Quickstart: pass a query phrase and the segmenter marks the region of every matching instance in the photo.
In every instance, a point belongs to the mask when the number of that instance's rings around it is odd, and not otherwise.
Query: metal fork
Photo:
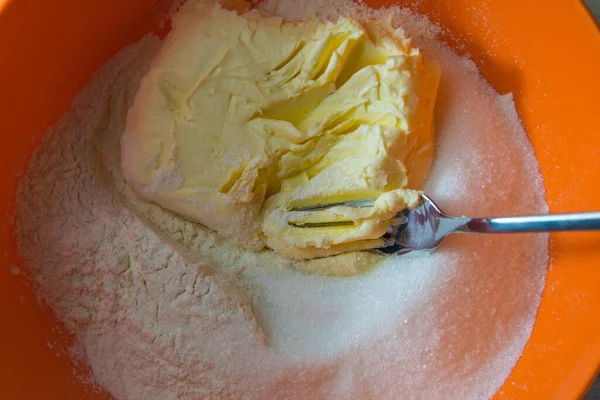
[[[404,211],[398,214],[383,237],[385,245],[375,250],[388,254],[403,254],[414,251],[434,251],[445,237],[453,233],[513,233],[536,232],[600,230],[600,212],[592,212],[504,217],[478,218],[449,216],[438,207],[431,198],[423,193],[419,207]],[[374,200],[359,200],[302,208],[294,211],[310,211],[326,209],[336,206],[359,207],[368,207],[374,205]],[[327,223],[319,223],[319,226],[327,226]]]

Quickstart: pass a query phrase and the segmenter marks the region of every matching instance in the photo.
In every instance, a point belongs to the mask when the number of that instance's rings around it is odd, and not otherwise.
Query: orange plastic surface
[[[41,133],[65,111],[72,97],[98,67],[119,49],[150,31],[160,32],[153,0],[11,0],[0,0],[0,179],[0,394],[1,399],[106,399],[110,397],[79,382],[73,375],[73,370],[86,371],[83,367],[74,365],[66,351],[70,339],[60,329],[48,309],[39,306],[22,275],[15,273],[19,263],[14,244],[11,219],[16,181]],[[393,4],[405,5],[428,15],[447,29],[445,37],[459,52],[470,54],[493,85],[501,92],[514,92],[518,109],[534,146],[545,181],[551,211],[600,210],[600,36],[597,27],[583,5],[577,0],[425,0],[400,2],[370,1],[373,6]],[[497,395],[496,399],[576,399],[586,390],[600,363],[600,233],[571,233],[552,235],[548,280],[532,336],[514,370]]]

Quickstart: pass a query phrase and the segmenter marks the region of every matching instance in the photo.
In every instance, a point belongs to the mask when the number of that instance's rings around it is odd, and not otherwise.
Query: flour
[[[101,71],[75,101],[73,111],[50,131],[29,165],[29,171],[19,184],[17,217],[20,252],[39,288],[39,295],[48,303],[70,331],[77,333],[79,350],[89,363],[98,382],[119,398],[137,399],[199,397],[224,390],[232,374],[221,368],[234,353],[246,354],[245,349],[261,345],[263,337],[255,322],[249,302],[233,285],[233,280],[212,266],[187,259],[166,239],[161,237],[121,205],[116,194],[100,181],[100,164],[93,141],[94,136],[122,127],[125,113],[135,94],[137,84],[159,46],[157,38],[146,38],[139,44],[122,52]]]
[[[160,46],[158,38],[147,37],[110,60],[74,100],[72,110],[48,131],[33,156],[17,191],[16,219],[19,251],[42,300],[46,302],[76,339],[75,355],[89,364],[96,383],[120,399],[277,398],[403,398],[490,398],[511,371],[530,334],[543,287],[547,257],[547,235],[524,235],[495,237],[461,236],[449,238],[434,256],[423,258],[392,258],[372,272],[368,267],[381,259],[369,253],[337,275],[366,271],[362,276],[348,278],[301,274],[298,270],[321,272],[327,260],[299,264],[282,259],[269,251],[249,252],[227,242],[208,230],[137,198],[124,182],[119,165],[119,139],[140,80]],[[435,38],[440,29],[421,17],[396,9],[391,15],[427,54],[441,62],[443,73],[437,110],[437,160],[425,190],[451,213],[484,215],[545,212],[544,194],[536,163],[509,96],[499,97],[480,77],[470,61],[460,58]],[[389,13],[342,1],[304,1],[281,0],[262,3],[260,11],[297,19],[316,14],[331,18],[341,14],[373,18]]]

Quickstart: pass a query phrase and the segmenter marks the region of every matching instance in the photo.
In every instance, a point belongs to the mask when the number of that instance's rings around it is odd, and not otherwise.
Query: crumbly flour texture
[[[368,270],[379,258],[366,252],[362,262],[337,275],[366,271],[361,276],[335,277],[305,273],[320,271],[327,260],[296,265],[266,250],[256,253],[238,248],[202,227],[137,198],[123,180],[119,163],[119,139],[140,81],[161,44],[157,37],[148,36],[111,59],[76,97],[71,110],[47,132],[18,186],[16,212],[18,249],[41,298],[76,338],[74,354],[89,364],[95,383],[120,400],[231,398],[268,399],[469,399],[490,398],[510,373],[531,333],[545,278],[548,239],[546,235],[482,236],[459,235],[449,238],[434,255],[423,257],[391,257],[379,268]],[[453,214],[480,215],[546,212],[542,182],[533,152],[518,118],[510,95],[499,96],[479,75],[473,63],[456,55],[435,37],[440,29],[421,17],[400,9],[374,10],[342,0],[279,1],[262,3],[261,12],[296,20],[315,15],[330,18],[345,15],[368,18],[391,14],[424,53],[442,63],[442,79],[436,113],[436,160],[425,191]]]

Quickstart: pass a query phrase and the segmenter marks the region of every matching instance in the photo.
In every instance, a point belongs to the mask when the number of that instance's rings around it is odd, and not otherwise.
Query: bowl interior
[[[119,49],[149,32],[165,34],[169,24],[160,25],[164,0],[106,0],[102,2],[63,0],[44,2],[33,0],[4,0],[0,5],[0,129],[2,136],[0,182],[0,214],[5,217],[0,229],[0,321],[0,393],[2,398],[105,399],[109,396],[80,383],[73,375],[73,370],[85,370],[84,366],[75,365],[68,355],[69,337],[59,329],[50,311],[38,304],[19,267],[11,220],[16,182],[41,134],[67,109],[71,99],[97,68]],[[600,106],[600,34],[593,19],[582,4],[575,0],[454,0],[386,1],[367,1],[372,7],[397,4],[427,15],[445,28],[444,38],[461,53],[468,53],[500,93],[513,92],[518,109],[532,142],[544,176],[548,202],[553,212],[600,210],[600,119],[597,114]],[[577,398],[585,390],[600,364],[600,321],[595,317],[600,308],[600,292],[596,288],[600,278],[600,233],[572,233],[551,235],[549,274],[534,331],[521,359],[495,398],[518,399],[538,398],[559,399]]]

